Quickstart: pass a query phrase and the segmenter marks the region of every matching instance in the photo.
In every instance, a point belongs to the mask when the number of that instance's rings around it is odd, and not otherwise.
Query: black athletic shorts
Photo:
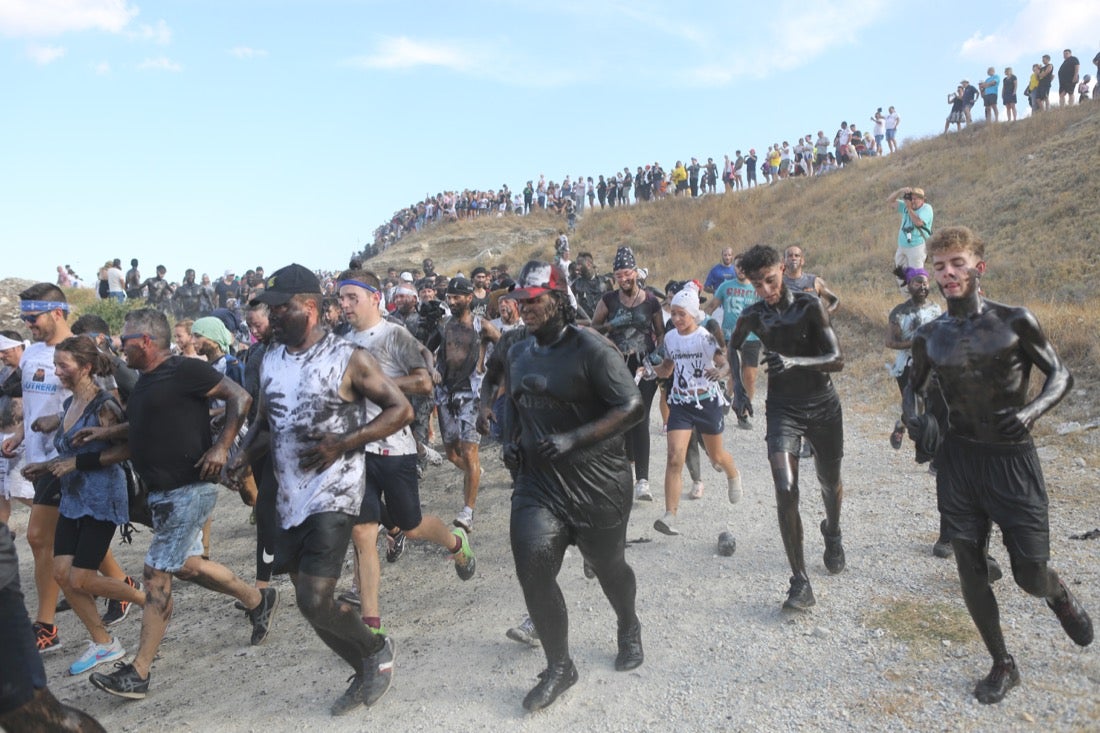
[[[382,503],[384,499],[387,523],[406,531],[416,528],[422,521],[417,472],[417,454],[391,456],[366,453],[366,461],[364,497],[356,524],[383,522]]]
[[[802,438],[809,441],[818,459],[827,461],[840,460],[843,455],[843,426],[841,406],[835,390],[831,388],[819,396],[792,402],[778,400],[769,395],[765,404],[767,428],[766,438],[769,454],[783,452],[798,455]]]
[[[59,507],[61,499],[61,485],[60,478],[48,473],[46,473],[33,480],[34,494],[33,504]]]
[[[116,530],[116,525],[112,522],[101,520],[88,516],[74,519],[59,515],[56,528],[54,546],[54,556],[73,556],[73,567],[89,570],[97,570],[108,551]]]
[[[311,515],[296,527],[280,530],[276,548],[274,570],[275,574],[300,572],[315,577],[339,579],[356,517],[340,512],[324,512]]]
[[[1048,498],[1039,460],[1033,443],[1003,445],[973,441],[948,433],[933,459],[936,470],[938,506],[942,519],[944,538],[982,542],[988,535],[991,521],[1001,528],[1004,543],[1012,557],[1021,557],[1038,563],[1049,560],[1049,533]]]

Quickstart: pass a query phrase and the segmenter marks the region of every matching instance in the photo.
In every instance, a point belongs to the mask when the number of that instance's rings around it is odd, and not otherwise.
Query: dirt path
[[[525,612],[508,545],[509,481],[494,449],[487,449],[486,472],[476,518],[477,577],[462,584],[441,551],[413,543],[399,563],[383,567],[383,620],[398,643],[394,687],[378,706],[333,720],[327,706],[343,691],[349,670],[323,646],[299,616],[287,582],[274,630],[263,647],[248,647],[248,624],[230,600],[185,583],[176,583],[175,614],[154,669],[150,696],[130,704],[94,690],[84,677],[68,678],[64,670],[83,646],[84,631],[71,612],[58,616],[65,648],[45,659],[51,686],[58,697],[92,713],[111,731],[302,731],[318,725],[329,731],[356,731],[383,725],[389,731],[455,730],[526,731],[977,729],[1002,730],[1033,724],[1062,731],[1100,728],[1100,657],[1095,646],[1081,651],[1070,642],[1042,601],[1028,597],[1007,578],[996,585],[1008,645],[1020,664],[1024,682],[999,706],[980,706],[969,693],[989,664],[959,596],[953,561],[934,559],[929,551],[937,530],[933,480],[906,450],[895,452],[886,443],[893,415],[864,413],[852,394],[859,386],[842,378],[838,383],[846,413],[845,502],[843,520],[848,566],[844,574],[829,577],[821,561],[822,541],[817,526],[824,514],[815,481],[804,465],[802,506],[808,564],[818,605],[806,614],[781,613],[789,576],[779,540],[770,477],[765,458],[762,413],[753,432],[728,429],[725,440],[744,473],[745,497],[736,507],[726,503],[723,478],[706,467],[706,496],[681,503],[681,537],[668,538],[651,529],[664,504],[636,504],[630,524],[628,558],[637,574],[646,663],[633,673],[613,672],[616,621],[596,582],[584,579],[579,554],[572,550],[559,578],[570,609],[572,651],[582,680],[547,711],[529,717],[519,704],[545,662],[541,650],[519,646],[503,635]],[[1063,454],[1057,438],[1040,443],[1051,497],[1053,565],[1100,620],[1100,540],[1072,541],[1067,536],[1100,526],[1099,471]],[[219,502],[214,531],[213,555],[248,579],[252,574],[254,537],[247,510],[228,492]],[[460,476],[447,465],[431,469],[421,488],[426,510],[449,520],[460,505]],[[665,449],[653,409],[653,493],[660,496]],[[14,515],[25,589],[31,578],[30,554],[24,542],[26,511]],[[131,653],[137,648],[140,618],[135,612],[117,632]],[[138,535],[137,547],[118,550],[123,566],[138,571],[147,536]],[[735,556],[716,556],[716,535],[728,526],[738,539]],[[1008,568],[1002,546],[992,552]]]

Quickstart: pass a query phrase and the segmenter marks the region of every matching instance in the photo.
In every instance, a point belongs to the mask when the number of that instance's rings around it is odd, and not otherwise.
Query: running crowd
[[[821,130],[801,136],[794,145],[785,140],[768,145],[760,156],[755,149],[736,150],[734,156],[724,155],[721,164],[709,156],[705,162],[696,157],[676,161],[669,171],[657,161],[597,176],[565,176],[561,181],[547,180],[544,174],[527,182],[519,193],[514,193],[506,183],[499,189],[467,189],[441,192],[395,212],[389,220],[375,229],[373,242],[360,254],[364,259],[379,255],[404,236],[443,223],[469,220],[484,216],[526,215],[542,209],[563,216],[571,229],[586,207],[600,209],[660,199],[670,195],[689,195],[693,197],[716,194],[721,181],[724,194],[758,185],[758,176],[770,184],[789,177],[822,175],[861,158],[888,154],[897,150],[897,134],[902,118],[892,105],[885,114],[880,107],[869,118],[871,129],[860,131],[857,124],[844,121],[831,138]]]
[[[842,524],[843,407],[830,375],[844,368],[843,352],[830,322],[841,301],[820,276],[806,270],[806,253],[800,246],[726,249],[702,280],[671,280],[658,290],[628,245],[616,249],[609,271],[600,273],[593,252],[572,253],[562,231],[555,262],[528,261],[513,278],[504,265],[447,278],[425,259],[421,272],[375,274],[357,259],[330,281],[297,263],[280,268],[246,295],[247,340],[236,337],[225,312],[171,322],[156,304],[128,312],[120,335],[89,314],[72,321],[64,289],[42,282],[19,294],[30,342],[14,331],[2,333],[4,495],[31,506],[27,537],[34,559],[37,604],[32,623],[22,601],[6,502],[0,534],[0,624],[9,650],[0,672],[0,726],[69,713],[50,695],[40,656],[62,648],[55,621],[59,587],[91,638],[68,669],[108,694],[140,700],[148,693],[154,661],[171,616],[173,577],[234,597],[249,622],[251,644],[264,644],[281,601],[271,574],[290,573],[299,611],[329,648],[352,667],[350,685],[331,705],[334,716],[377,703],[390,687],[397,645],[382,623],[378,537],[384,533],[386,560],[398,562],[409,539],[432,542],[451,554],[460,581],[476,574],[473,535],[483,441],[495,440],[513,480],[510,544],[528,615],[508,636],[544,648],[546,667],[522,704],[530,712],[547,706],[580,679],[569,650],[567,606],[556,578],[568,545],[576,545],[617,616],[617,671],[644,663],[635,576],[625,556],[627,522],[634,506],[651,501],[649,412],[658,393],[667,453],[658,533],[679,536],[683,467],[692,479],[688,500],[702,497],[701,452],[724,475],[729,503],[742,499],[741,473],[722,442],[729,415],[740,429],[754,430],[758,366],[766,365],[765,434],[781,539],[792,576],[782,607],[796,613],[816,605],[804,554],[798,463],[812,459],[825,510],[820,526],[824,566],[833,575],[846,569]],[[1093,641],[1091,619],[1050,566],[1047,495],[1029,428],[1068,393],[1073,380],[1030,311],[984,299],[985,243],[966,226],[934,227],[924,190],[906,186],[885,201],[901,217],[895,273],[907,299],[891,312],[887,345],[900,353],[893,369],[901,391],[902,415],[889,441],[896,450],[910,437],[917,457],[935,468],[941,523],[936,555],[955,555],[965,602],[993,661],[973,692],[982,703],[997,703],[1020,678],[1002,633],[992,584],[1002,572],[986,555],[992,523],[1000,525],[1017,585],[1048,603],[1075,644]],[[255,509],[257,571],[251,584],[210,558],[210,519],[222,483]],[[448,459],[463,475],[463,501],[452,522],[421,514],[419,492],[434,413]],[[133,519],[143,487],[152,534],[140,580],[126,573],[108,549],[116,530]],[[137,652],[128,660],[117,626],[134,606],[142,609]],[[350,544],[357,560],[352,589],[336,589]],[[1045,376],[1041,392],[1029,400],[1027,387],[1033,367]],[[946,313],[927,300],[933,279],[947,303]],[[113,672],[92,671],[114,661]]]

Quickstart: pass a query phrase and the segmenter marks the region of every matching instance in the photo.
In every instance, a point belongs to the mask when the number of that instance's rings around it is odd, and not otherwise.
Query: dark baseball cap
[[[253,305],[261,303],[271,306],[279,306],[288,303],[295,294],[321,294],[321,287],[319,279],[311,270],[298,264],[292,264],[278,270],[265,280],[265,290],[249,303]]]
[[[452,278],[446,288],[446,294],[463,295],[473,295],[473,286],[470,280],[463,277]]]

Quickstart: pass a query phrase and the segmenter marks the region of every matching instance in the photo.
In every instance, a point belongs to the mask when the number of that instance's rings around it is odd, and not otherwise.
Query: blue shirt
[[[734,277],[725,282],[715,290],[714,297],[721,301],[723,313],[722,329],[726,339],[729,340],[743,310],[760,299],[752,285],[748,283],[742,283]],[[755,333],[750,332],[745,341],[759,340]]]
[[[731,263],[729,266],[719,263],[712,268],[708,274],[704,283],[704,289],[714,291],[719,285],[732,278],[736,278],[736,273],[735,266]]]
[[[910,218],[904,201],[899,199],[897,203],[898,212],[902,214],[902,222],[898,236],[898,248],[905,248],[914,247],[924,244],[926,240],[925,232],[916,228],[914,223]],[[914,211],[922,221],[927,231],[931,233],[933,222],[933,210],[930,204],[924,203]],[[908,233],[904,230],[908,227],[913,227],[912,231]],[[907,235],[911,234],[911,242]]]
[[[983,96],[998,96],[998,91],[1000,83],[1000,76],[996,74],[992,74],[985,81],[985,87],[982,92]]]

